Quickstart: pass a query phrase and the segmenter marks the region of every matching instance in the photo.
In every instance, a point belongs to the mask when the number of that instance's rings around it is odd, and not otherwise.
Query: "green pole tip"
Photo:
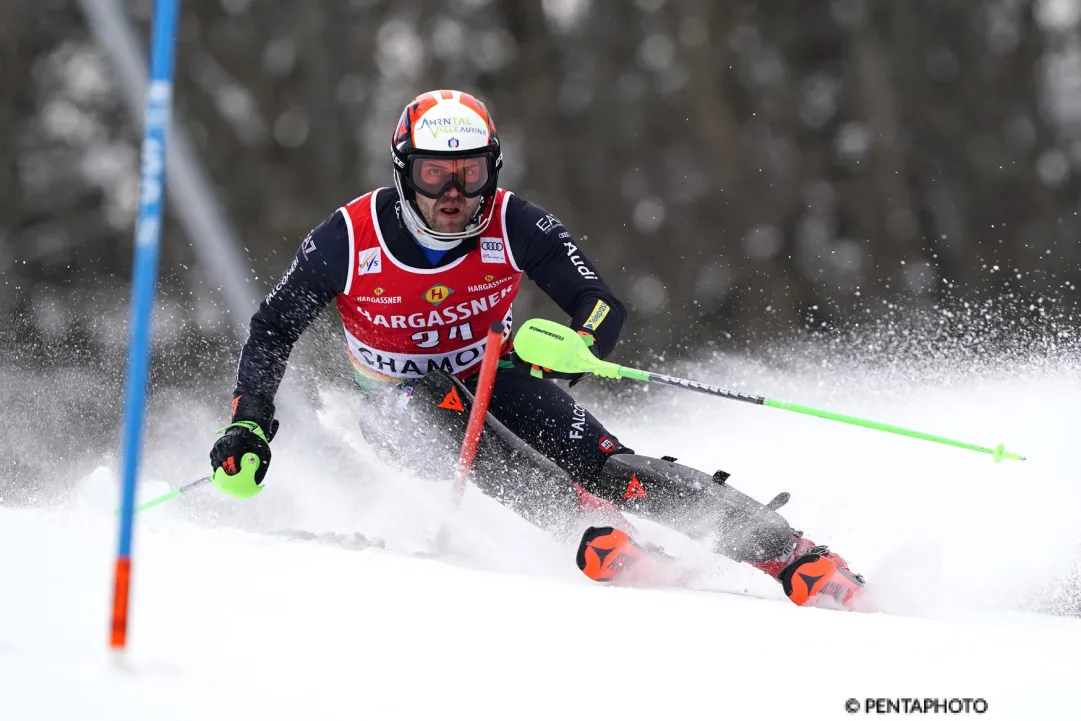
[[[992,452],[992,457],[996,463],[1000,463],[1003,459],[1024,461],[1027,460],[1025,456],[1006,451],[1003,444],[999,444]]]

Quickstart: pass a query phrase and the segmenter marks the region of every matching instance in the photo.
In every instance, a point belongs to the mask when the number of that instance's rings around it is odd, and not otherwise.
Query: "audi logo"
[[[502,241],[484,241],[480,243],[483,250],[496,251],[501,251],[503,247]]]

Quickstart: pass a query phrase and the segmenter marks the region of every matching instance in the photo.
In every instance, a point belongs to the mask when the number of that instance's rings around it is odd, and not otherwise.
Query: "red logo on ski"
[[[627,487],[623,496],[624,499],[641,498],[646,498],[648,495],[643,486],[636,475],[632,475],[632,478]]]

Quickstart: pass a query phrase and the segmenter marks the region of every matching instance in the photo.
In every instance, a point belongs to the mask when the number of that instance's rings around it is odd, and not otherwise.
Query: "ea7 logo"
[[[360,275],[372,274],[381,272],[381,254],[379,248],[368,248],[370,249],[361,250],[358,255],[358,266],[357,274]]]
[[[312,233],[309,233],[302,243],[301,246],[301,251],[305,260],[308,260],[310,253],[314,252],[316,248]]]
[[[562,225],[561,221],[551,214],[548,214],[536,223],[537,227],[544,233],[547,233],[557,226]]]

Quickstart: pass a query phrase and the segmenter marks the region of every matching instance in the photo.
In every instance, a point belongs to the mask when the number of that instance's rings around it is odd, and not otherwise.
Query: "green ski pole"
[[[1025,460],[1023,456],[1007,451],[1002,443],[992,448],[830,411],[724,389],[717,386],[627,367],[596,358],[589,350],[587,339],[563,325],[542,319],[534,319],[525,323],[516,334],[514,341],[515,351],[523,360],[543,368],[566,373],[591,373],[600,377],[618,379],[627,378],[643,382],[670,385],[720,397],[793,412],[857,426],[988,454],[998,463],[1004,459]]]
[[[211,476],[208,475],[190,482],[168,492],[136,506],[133,511],[137,513],[163,504],[173,500],[190,491],[207,484],[211,482]],[[113,514],[119,514],[119,508]]]

